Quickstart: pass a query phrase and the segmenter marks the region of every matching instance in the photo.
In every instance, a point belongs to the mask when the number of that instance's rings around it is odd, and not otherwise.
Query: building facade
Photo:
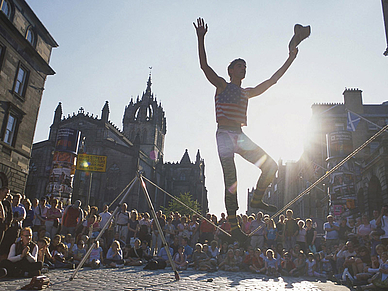
[[[45,83],[47,76],[56,74],[49,64],[52,48],[59,46],[25,1],[21,0],[0,0],[0,121],[0,186],[8,186],[11,191],[24,194],[27,178],[36,123]]]
[[[41,197],[46,195],[58,130],[68,128],[80,131],[82,144],[81,151],[86,154],[103,156],[107,156],[106,171],[90,173],[86,171],[75,170],[73,183],[73,199],[79,199],[84,203],[101,207],[106,203],[112,203],[140,171],[144,176],[161,188],[159,189],[147,183],[147,189],[156,209],[167,205],[171,198],[163,190],[176,197],[181,193],[190,192],[193,198],[201,204],[205,212],[208,208],[207,193],[205,185],[204,162],[198,151],[196,161],[192,163],[186,150],[180,163],[164,163],[164,143],[166,132],[166,120],[165,113],[160,103],[158,103],[151,90],[151,75],[141,98],[137,97],[136,101],[130,100],[124,111],[122,131],[109,120],[110,111],[108,102],[103,106],[100,117],[87,113],[81,107],[77,113],[64,117],[61,102],[57,107],[54,114],[53,122],[50,128],[49,139],[33,145],[30,173],[27,185],[27,197]],[[139,183],[131,189],[126,201],[130,208],[143,212],[148,210],[148,206]]]

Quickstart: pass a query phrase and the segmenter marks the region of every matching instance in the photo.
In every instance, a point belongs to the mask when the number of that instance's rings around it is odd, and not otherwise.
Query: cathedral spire
[[[60,101],[55,111],[53,122],[53,123],[57,123],[61,121],[62,117],[62,112],[63,114],[62,108],[62,104]]]
[[[104,106],[102,110],[102,114],[101,119],[103,122],[108,122],[109,118],[109,113],[110,113],[109,109],[109,105],[108,101],[106,101]]]
[[[149,97],[151,97],[151,84],[152,86],[151,77],[151,73],[152,67],[149,67],[150,71],[148,80],[147,82],[147,86],[145,94],[146,95]]]

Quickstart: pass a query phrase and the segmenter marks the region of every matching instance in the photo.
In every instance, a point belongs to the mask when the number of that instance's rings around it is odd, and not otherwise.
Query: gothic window
[[[120,169],[115,163],[108,169],[107,174],[107,189],[109,190],[113,190],[117,189],[118,185],[120,172]]]
[[[27,30],[26,37],[27,41],[32,45],[34,46],[35,42],[35,34],[32,28],[32,26],[30,26]]]
[[[9,20],[11,16],[11,6],[8,0],[0,0],[1,10],[7,17]]]

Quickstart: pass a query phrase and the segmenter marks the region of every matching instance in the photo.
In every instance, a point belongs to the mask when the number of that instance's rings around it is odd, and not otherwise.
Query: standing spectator
[[[157,227],[156,222],[155,220],[152,220],[151,228],[152,230],[152,254],[156,253],[161,249],[162,245],[162,240]],[[165,220],[162,215],[162,211],[160,209],[156,214],[157,219],[162,230],[164,229],[166,223]]]
[[[351,230],[347,224],[347,219],[346,217],[342,217],[339,226],[338,234],[339,240],[340,243],[344,243],[347,241],[348,237],[348,235],[351,231]]]
[[[28,198],[23,201],[23,205],[25,209],[26,213],[26,217],[23,221],[23,227],[31,227],[33,226],[34,212],[32,208],[32,205],[29,199]]]
[[[6,198],[9,193],[9,191],[8,187],[3,186],[5,187],[0,188],[0,247],[2,244],[3,238],[5,233],[11,225],[13,218],[12,206],[11,204]],[[4,249],[0,248],[0,255],[2,255],[7,254]]]
[[[195,246],[199,239],[199,224],[197,220],[197,215],[194,214],[192,217],[191,221],[189,223],[189,229],[191,237],[191,246]]]
[[[51,208],[48,209],[46,215],[46,220],[45,222],[46,230],[50,235],[51,240],[56,234],[57,234],[59,226],[59,220],[62,216],[60,209],[58,207],[58,200],[56,199],[52,199],[51,202]]]
[[[132,246],[134,245],[135,237],[136,239],[139,225],[138,214],[137,210],[132,210],[131,213],[129,222],[128,227],[128,241],[131,245]]]
[[[174,226],[177,231],[177,229],[178,224],[182,223],[181,222],[181,215],[177,212],[175,212],[173,221],[172,222],[172,223]]]
[[[286,212],[286,218],[284,226],[284,239],[285,247],[287,251],[291,250],[294,246],[296,240],[295,233],[298,229],[297,221],[293,217],[293,211],[289,208]]]
[[[300,248],[306,253],[308,253],[306,250],[306,234],[307,234],[306,230],[304,226],[305,226],[305,222],[303,220],[299,220],[298,223],[298,229],[296,232],[296,243],[299,244]]]
[[[277,240],[278,243],[280,243],[284,244],[284,231],[285,225],[284,220],[285,222],[285,217],[282,213],[279,217],[279,219],[276,225],[278,237]]]
[[[377,226],[381,226],[381,229],[385,232],[384,234],[380,236],[381,241],[384,246],[388,246],[388,205],[384,205],[381,210],[381,212],[379,216],[376,220],[376,224]]]
[[[339,238],[338,233],[339,227],[338,223],[334,222],[334,218],[332,215],[328,215],[327,218],[328,221],[324,223],[323,228],[324,232],[325,230],[325,235],[326,245],[329,249],[330,248],[335,245],[338,245],[339,241]]]
[[[22,223],[26,215],[24,207],[20,204],[21,198],[21,194],[17,194],[13,196],[12,201],[12,207],[13,219],[11,225],[6,231],[4,235],[2,243],[0,247],[1,249],[1,254],[8,254],[10,249],[11,245],[15,243],[16,239],[19,237],[19,233],[22,228]]]
[[[139,227],[138,238],[143,242],[147,241],[148,245],[152,244],[151,243],[151,227],[150,216],[147,212],[145,213],[144,213],[143,217],[139,222]]]
[[[254,249],[261,248],[262,248],[264,244],[265,234],[265,224],[262,220],[263,216],[263,214],[261,211],[257,213],[256,218],[256,219],[251,222],[250,229],[250,233],[252,234],[251,239],[251,245]]]
[[[361,223],[359,227],[357,229],[357,236],[361,242],[363,244],[369,240],[369,234],[372,232],[373,228],[369,221],[368,216],[364,214],[362,217]]]
[[[45,222],[48,208],[46,205],[46,199],[47,198],[43,197],[39,200],[39,203],[35,209],[34,210],[34,222],[33,231],[35,232],[39,232],[39,229],[43,226],[45,226]]]
[[[209,222],[207,221],[211,221],[212,217],[210,213],[209,212],[206,216],[206,219],[208,220],[203,219],[201,222],[200,227],[200,238],[199,240],[202,244],[206,242],[211,242],[214,238],[215,227]]]
[[[73,235],[74,237],[76,228],[83,224],[82,223],[84,219],[84,214],[82,209],[81,208],[81,202],[82,201],[78,200],[72,205],[68,205],[64,211],[62,219],[62,225],[61,234],[67,235],[69,233]]]
[[[102,245],[105,246],[108,241],[110,241],[111,236],[110,232],[110,228],[112,224],[112,220],[110,220],[110,219],[112,215],[109,211],[109,208],[107,204],[104,204],[103,207],[103,212],[99,213],[99,215],[101,219],[100,224],[100,228],[103,229],[104,227],[108,222],[109,220],[109,224],[106,229],[104,233],[101,238],[102,238]]]
[[[243,215],[242,218],[242,229],[245,234],[249,234],[250,232],[250,223],[252,223],[248,221],[248,217],[247,215]]]
[[[27,272],[29,277],[40,275],[43,263],[37,261],[38,251],[38,247],[32,240],[32,232],[31,228],[27,227],[21,231],[21,240],[16,243],[12,244],[7,259],[2,261],[0,264],[0,278],[7,276],[14,277],[18,277],[23,276]]]
[[[371,223],[373,229],[375,230],[377,228],[376,221],[380,214],[381,213],[377,210],[373,210],[373,218],[370,222],[370,225]]]
[[[276,225],[273,219],[272,218],[268,220],[265,236],[267,243],[268,248],[275,249],[277,237],[278,237],[276,226]]]
[[[128,229],[130,217],[130,212],[127,211],[127,204],[125,203],[123,203],[119,212],[116,217],[116,234],[117,232],[119,234],[119,238],[126,243],[127,243],[127,238],[129,229]]]
[[[170,217],[169,216],[166,220],[167,223],[166,224],[164,228],[165,236],[166,240],[169,244],[170,246],[172,245],[174,241],[175,229],[174,225],[172,223],[172,218]]]
[[[218,220],[218,225],[222,225],[222,223],[226,221],[226,217],[225,213],[221,213],[221,217],[219,221]]]
[[[317,236],[317,232],[315,228],[313,226],[312,220],[310,219],[306,219],[306,243],[307,247],[305,247],[309,249],[309,252],[311,252],[314,254],[316,253],[316,249],[315,242]]]

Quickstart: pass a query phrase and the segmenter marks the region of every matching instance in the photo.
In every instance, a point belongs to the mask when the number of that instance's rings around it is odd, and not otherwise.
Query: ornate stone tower
[[[163,161],[164,146],[164,142],[166,131],[166,122],[165,113],[160,103],[158,106],[156,99],[151,91],[151,73],[148,79],[146,91],[143,93],[141,101],[138,96],[135,104],[133,98],[125,109],[123,119],[123,134],[133,143],[139,143],[140,149],[152,159],[156,162]]]

